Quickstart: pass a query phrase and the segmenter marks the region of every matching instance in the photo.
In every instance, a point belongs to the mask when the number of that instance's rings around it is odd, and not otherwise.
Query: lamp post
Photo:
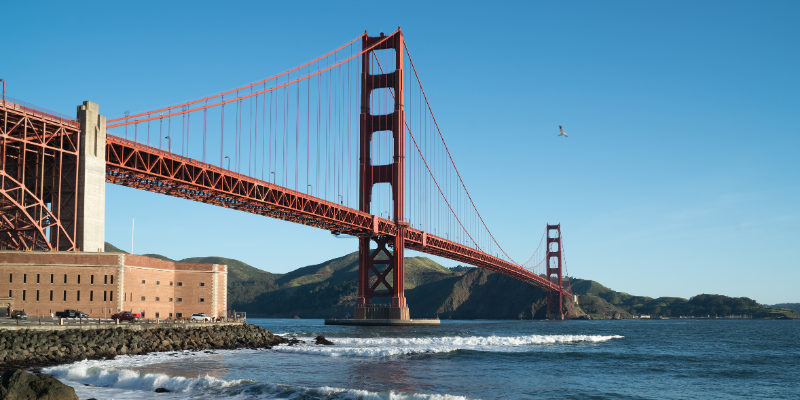
[[[3,83],[2,86],[2,101],[4,108],[5,106],[5,83],[4,79],[0,79]]]
[[[273,171],[269,173],[273,175],[273,184],[275,184],[275,178],[276,180],[275,173],[274,171]]]
[[[171,138],[170,136],[166,136],[165,139],[168,139],[168,150],[171,154]]]
[[[340,199],[340,204],[343,205],[343,196],[340,194],[338,195]]]
[[[228,168],[226,169],[230,170],[230,158],[227,156],[223,157],[226,159],[228,159]]]
[[[312,195],[313,195],[313,185],[309,184],[307,186],[307,194]],[[310,188],[310,194],[308,189],[308,188]]]

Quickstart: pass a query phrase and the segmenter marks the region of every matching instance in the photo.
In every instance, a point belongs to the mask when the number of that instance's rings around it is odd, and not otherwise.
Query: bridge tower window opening
[[[50,274],[50,283],[53,284],[54,282],[54,274]]]
[[[51,302],[53,301],[53,297],[54,291],[52,290],[50,290],[49,297],[49,301]]]
[[[36,277],[36,283],[39,284],[40,282],[40,274],[37,274]]]
[[[27,283],[27,274],[23,274],[23,282],[24,284]]]

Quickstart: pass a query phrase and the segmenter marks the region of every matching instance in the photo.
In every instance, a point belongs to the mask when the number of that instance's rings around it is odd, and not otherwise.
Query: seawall
[[[250,348],[270,348],[278,344],[289,342],[284,338],[273,335],[270,331],[250,324],[226,324],[213,326],[193,325],[163,327],[158,325],[129,327],[106,327],[91,329],[62,329],[56,330],[20,329],[16,330],[0,329],[0,370],[8,370],[14,368],[30,368],[61,364],[87,359],[112,358],[118,355],[173,351]]]

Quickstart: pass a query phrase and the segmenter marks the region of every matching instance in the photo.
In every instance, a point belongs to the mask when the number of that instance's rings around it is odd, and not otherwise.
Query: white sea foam
[[[70,364],[45,368],[43,372],[52,375],[75,388],[79,398],[126,399],[151,399],[156,388],[166,388],[172,392],[157,395],[159,399],[212,399],[223,398],[236,400],[243,399],[332,399],[336,400],[367,399],[395,400],[404,399],[457,400],[465,397],[406,393],[388,391],[380,392],[331,387],[312,388],[256,382],[245,380],[227,380],[205,375],[191,378],[160,373],[142,373],[134,370],[139,367],[168,362],[189,362],[194,359],[214,357],[231,357],[272,351],[299,353],[325,356],[376,357],[431,353],[444,353],[462,349],[489,352],[522,352],[531,351],[542,345],[594,343],[623,338],[623,336],[577,335],[530,335],[526,336],[489,336],[394,338],[329,338],[335,342],[335,346],[321,346],[310,344],[315,341],[310,338],[297,338],[308,342],[292,346],[280,345],[271,350],[221,350],[210,352],[189,352],[153,353],[146,355],[119,356],[112,360],[86,360]]]
[[[624,337],[617,335],[610,336],[592,335],[531,335],[510,337],[496,336],[440,337],[405,338],[331,338],[335,346],[300,345],[275,347],[276,351],[332,356],[376,357],[428,353],[444,353],[459,350],[468,350],[494,352],[519,352],[530,351],[533,346],[555,344],[588,343],[597,343]],[[298,338],[307,341],[314,343],[312,338]]]
[[[50,374],[76,389],[76,394],[81,398],[126,399],[152,399],[155,388],[167,388],[171,393],[159,394],[158,399],[181,399],[189,397],[193,399],[215,399],[222,398],[235,400],[244,399],[317,399],[350,400],[362,399],[389,400],[460,400],[466,397],[446,395],[405,393],[389,391],[379,392],[331,387],[312,388],[268,383],[260,383],[244,380],[228,380],[205,376],[189,378],[158,373],[142,373],[127,369],[115,369],[108,366],[118,364],[118,360],[106,361],[83,361],[61,366],[46,368],[43,372]],[[152,362],[165,353],[152,356],[120,357],[125,361],[144,362],[133,358],[146,358]]]

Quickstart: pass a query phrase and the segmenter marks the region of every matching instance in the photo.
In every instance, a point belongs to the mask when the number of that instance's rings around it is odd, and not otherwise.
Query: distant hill
[[[449,267],[448,269],[454,272],[463,273],[461,274],[466,273],[471,271],[477,268],[478,267],[465,266],[460,265],[453,267]]]
[[[697,317],[710,316],[749,315],[755,318],[778,318],[785,317],[796,318],[800,316],[797,311],[786,308],[765,308],[753,300],[745,297],[735,298],[719,295],[703,294],[687,299],[675,297],[668,297],[652,298],[644,296],[634,296],[627,293],[614,291],[594,281],[573,278],[571,288],[573,293],[578,294],[581,308],[595,318],[611,317],[618,312],[622,319],[641,314],[647,314],[655,317],[662,316],[670,317],[689,316]]]
[[[223,264],[228,265],[228,309],[247,312],[250,316],[318,318],[343,317],[351,314],[355,305],[357,289],[358,253],[354,252],[318,264],[306,266],[284,274],[275,274],[256,268],[238,260],[220,257],[196,257],[181,259],[177,263],[200,263]],[[546,297],[544,292],[534,286],[484,269],[460,266],[447,269],[427,257],[408,257],[406,261],[406,296],[412,318],[435,317],[446,319],[519,319],[544,318],[546,311]],[[572,293],[578,294],[579,304],[564,298],[565,317],[579,317],[587,314],[596,319],[630,318],[639,314],[647,314],[654,317],[751,315],[755,318],[800,318],[797,308],[800,304],[779,304],[765,308],[751,299],[703,294],[687,299],[672,297],[651,298],[615,291],[597,282],[572,277],[569,281]],[[372,298],[378,304],[389,301],[387,297]],[[168,257],[155,254],[145,256],[171,261]],[[106,242],[106,251],[122,251]],[[387,280],[392,283],[391,274]]]
[[[118,252],[128,254],[130,253],[120,249],[113,245],[107,242],[104,242],[104,252]]]
[[[772,308],[780,308],[791,309],[800,312],[800,303],[778,303],[780,304],[769,305],[765,305],[765,307]]]

